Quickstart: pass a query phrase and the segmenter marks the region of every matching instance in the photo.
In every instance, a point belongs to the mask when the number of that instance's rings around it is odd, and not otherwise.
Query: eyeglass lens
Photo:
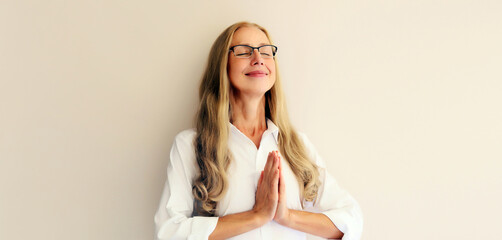
[[[254,49],[250,47],[246,46],[235,46],[233,49],[234,54],[236,57],[243,58],[247,58],[252,56],[253,52]],[[273,46],[263,46],[258,49],[260,53],[263,58],[272,58],[274,55],[274,50]]]

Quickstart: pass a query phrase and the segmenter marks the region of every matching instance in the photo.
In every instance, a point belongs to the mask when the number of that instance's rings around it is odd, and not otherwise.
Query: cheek
[[[227,70],[229,77],[239,77],[242,73],[243,69],[242,64],[239,64],[235,62],[230,62],[232,63],[229,63]]]
[[[269,70],[271,73],[275,73],[275,61],[272,59],[268,59],[270,60],[266,62],[266,65]]]
[[[231,85],[235,85],[236,81],[236,77],[239,75],[236,74],[235,67],[233,64],[229,64],[227,68],[227,74]]]
[[[267,64],[268,71],[269,69],[271,76],[272,74],[271,78],[273,75],[273,79],[275,80],[276,72],[275,66],[275,62],[271,62],[273,63]]]

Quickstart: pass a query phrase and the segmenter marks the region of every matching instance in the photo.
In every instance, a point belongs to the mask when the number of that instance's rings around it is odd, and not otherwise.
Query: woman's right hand
[[[273,151],[269,153],[265,167],[261,174],[258,184],[256,192],[255,200],[255,204],[253,208],[253,212],[259,217],[260,222],[264,224],[274,218],[277,207],[278,201],[279,162],[279,155],[277,151]]]

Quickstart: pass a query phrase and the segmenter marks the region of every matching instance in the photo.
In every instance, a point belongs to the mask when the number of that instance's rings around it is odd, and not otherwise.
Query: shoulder
[[[193,128],[189,129],[186,129],[178,133],[175,137],[175,141],[178,142],[182,143],[183,142],[192,142],[194,139],[196,134],[196,130]]]
[[[300,140],[304,141],[302,142],[308,141],[308,139],[305,133],[301,132],[302,131],[297,131],[297,135],[299,136]]]
[[[310,153],[315,152],[315,151],[314,147],[312,143],[305,133],[298,131],[297,130],[297,134],[299,138],[305,146],[307,151]]]
[[[168,166],[168,172],[170,168],[172,170],[171,174],[178,176],[182,176],[192,182],[197,174],[198,169],[196,161],[195,150],[193,142],[196,135],[195,129],[188,129],[180,132],[175,136],[172,146],[170,154],[170,158]]]
[[[181,149],[193,149],[193,142],[195,138],[196,134],[196,130],[193,128],[189,129],[187,129],[180,132],[175,136],[173,145]]]
[[[196,163],[195,160],[195,148],[193,143],[196,135],[195,129],[188,129],[180,132],[175,136],[171,151],[171,161],[174,163],[181,163],[184,167],[186,172],[194,172]]]
[[[314,163],[320,167],[325,167],[325,164],[323,160],[319,155],[314,145],[310,140],[305,133],[298,131],[297,130],[297,134],[300,140],[301,140],[305,147],[305,149],[309,157]]]

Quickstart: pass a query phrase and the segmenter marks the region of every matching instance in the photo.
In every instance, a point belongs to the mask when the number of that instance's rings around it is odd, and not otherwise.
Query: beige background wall
[[[177,132],[190,127],[197,101],[196,90],[212,42],[225,27],[240,20],[257,22],[269,29],[279,49],[278,57],[291,116],[297,128],[309,136],[341,185],[354,195],[361,205],[365,216],[364,239],[386,240],[395,239],[502,239],[500,224],[502,193],[502,46],[502,5],[500,1],[432,0],[418,1],[289,1],[21,1],[2,0],[0,6],[0,239],[122,239],[153,239],[153,218],[165,179],[165,168],[173,138]]]

